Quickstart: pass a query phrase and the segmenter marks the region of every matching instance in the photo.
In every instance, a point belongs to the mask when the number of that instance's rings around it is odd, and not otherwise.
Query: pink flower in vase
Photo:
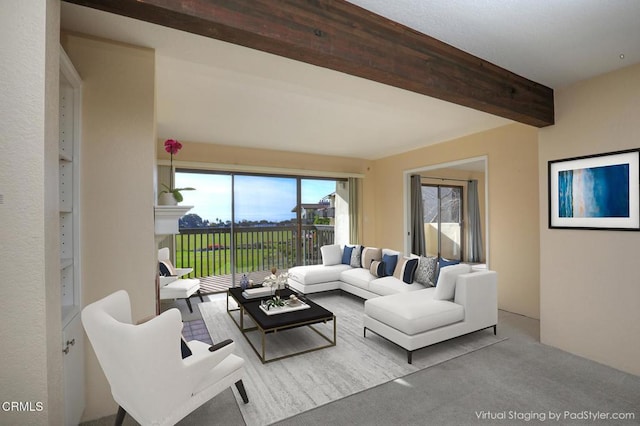
[[[178,153],[178,151],[182,148],[182,144],[178,141],[173,139],[169,139],[164,142],[165,151],[171,154],[171,156]]]
[[[170,190],[174,190],[173,181],[173,168],[172,163],[173,155],[178,153],[181,148],[182,148],[182,144],[178,141],[173,139],[167,139],[164,144],[165,151],[170,153],[170,187],[169,185]]]
[[[190,187],[184,188],[174,188],[174,184],[173,179],[174,179],[173,164],[173,155],[178,153],[181,148],[182,148],[182,144],[178,141],[173,139],[167,139],[164,143],[164,147],[166,152],[170,153],[170,183],[169,187],[163,184],[161,185],[166,188],[162,193],[172,193],[174,198],[177,203],[183,201],[183,197],[180,191],[189,190],[193,190],[195,189]]]

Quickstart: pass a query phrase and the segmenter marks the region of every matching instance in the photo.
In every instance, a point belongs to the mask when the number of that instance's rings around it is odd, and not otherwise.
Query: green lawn
[[[289,230],[278,231],[250,230],[236,233],[236,243],[239,247],[236,251],[236,258],[237,272],[248,272],[268,270],[274,266],[281,270],[294,265],[296,256],[294,251],[293,232]],[[232,273],[231,265],[232,255],[230,248],[231,244],[231,236],[230,232],[215,231],[215,233],[187,234],[176,235],[176,267],[194,267],[193,276],[223,275]]]

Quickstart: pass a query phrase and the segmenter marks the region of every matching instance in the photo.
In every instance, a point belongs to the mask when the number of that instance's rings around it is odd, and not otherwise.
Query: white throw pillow
[[[437,300],[450,300],[454,298],[456,281],[458,275],[465,274],[471,272],[471,265],[467,264],[459,264],[442,268],[439,274],[435,292],[433,298]]]
[[[325,266],[337,265],[342,263],[342,250],[341,245],[335,244],[333,245],[326,245],[321,247],[322,261]]]

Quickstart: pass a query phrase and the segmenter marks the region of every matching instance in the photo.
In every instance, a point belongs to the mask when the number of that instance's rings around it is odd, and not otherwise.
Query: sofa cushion
[[[377,294],[383,296],[400,293],[410,292],[426,288],[423,285],[415,282],[410,284],[408,284],[394,277],[384,277],[382,278],[374,279],[369,284],[369,291]]]
[[[382,257],[382,261],[384,264],[384,268],[385,276],[393,276],[397,262],[398,262],[398,255],[390,254],[385,254],[383,253]]]
[[[350,265],[352,253],[355,247],[351,246],[344,246],[342,253],[341,263],[343,264]]]
[[[342,259],[342,250],[340,245],[335,244],[333,245],[326,245],[321,247],[321,253],[322,257],[323,265],[328,266],[340,264]]]
[[[361,257],[362,267],[368,269],[369,269],[370,265],[373,260],[380,261],[382,257],[382,250],[378,248],[370,247],[366,247],[362,249]]]
[[[460,264],[460,260],[449,260],[445,258],[439,258],[438,261],[436,269],[435,282],[437,283],[440,271],[442,268],[454,265]]]
[[[352,251],[350,262],[350,266],[354,268],[357,268],[362,267],[361,254],[362,254],[363,246],[359,245],[354,246],[354,247]]]
[[[419,283],[430,286],[435,286],[436,280],[437,256],[430,256],[426,257],[422,256],[419,259],[418,267],[417,267],[414,280]]]
[[[290,278],[304,285],[315,284],[334,281],[338,281],[340,278],[340,272],[351,269],[349,265],[338,264],[333,266],[316,265],[298,266],[290,268],[288,271]]]
[[[404,257],[398,261],[393,276],[407,284],[411,284],[414,280],[415,271],[418,265],[419,259],[417,258],[410,258]]]
[[[464,320],[464,306],[452,302],[432,299],[436,289],[429,288],[421,290],[365,300],[364,308],[365,314],[408,335],[413,335],[458,322]]]
[[[441,300],[449,300],[454,298],[455,292],[455,285],[458,275],[465,274],[471,272],[471,266],[468,264],[460,264],[456,265],[450,266],[441,269],[438,279],[434,296],[434,299]]]
[[[348,284],[361,288],[369,290],[369,284],[375,277],[370,273],[369,269],[359,268],[348,268],[350,269],[340,272],[340,280]]]

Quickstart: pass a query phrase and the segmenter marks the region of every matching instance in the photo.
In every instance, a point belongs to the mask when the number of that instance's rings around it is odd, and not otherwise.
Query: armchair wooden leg
[[[247,394],[243,384],[242,380],[240,380],[236,382],[235,385],[242,398],[242,399],[245,404],[249,402]]]
[[[204,302],[201,292],[201,290],[198,290],[197,293],[201,302]]]
[[[120,406],[119,406],[115,422],[115,426],[121,426],[123,423],[124,419],[126,415],[126,411]]]
[[[190,301],[190,298],[185,298],[185,300],[188,306],[190,313],[193,313],[193,309]]]

